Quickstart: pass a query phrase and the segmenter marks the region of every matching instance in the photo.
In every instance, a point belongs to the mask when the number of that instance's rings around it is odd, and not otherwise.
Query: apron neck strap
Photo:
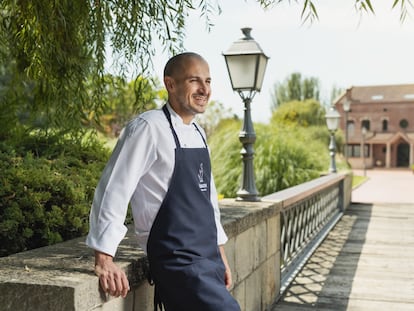
[[[162,107],[162,109],[169,123],[171,131],[172,131],[176,145],[177,149],[180,149],[181,147],[179,142],[178,137],[174,129],[172,124],[170,112],[169,112],[167,107],[166,104]]]
[[[175,129],[174,129],[172,124],[171,115],[168,109],[166,103],[162,108],[163,111],[169,123],[171,130],[173,134],[176,145],[177,148],[181,148]],[[194,122],[193,124],[194,126],[200,135],[203,141],[206,148],[207,148],[207,144],[205,139],[198,127]]]

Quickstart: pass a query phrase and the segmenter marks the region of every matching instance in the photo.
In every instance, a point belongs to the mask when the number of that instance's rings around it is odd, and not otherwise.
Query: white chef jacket
[[[131,205],[135,230],[140,247],[146,252],[146,246],[150,230],[160,207],[168,190],[175,163],[175,143],[168,120],[162,110],[158,109],[145,112],[129,122],[122,131],[118,141],[97,185],[90,214],[90,230],[85,243],[90,247],[101,252],[114,256],[119,244],[128,230],[124,224],[129,202]],[[171,114],[172,123],[182,148],[204,148],[205,145],[199,133],[194,126],[195,121],[186,125],[167,103],[167,107]],[[218,242],[219,246],[228,240],[220,221],[220,215],[217,191],[212,176],[211,181],[211,201],[214,211]],[[204,137],[204,131],[197,125]]]

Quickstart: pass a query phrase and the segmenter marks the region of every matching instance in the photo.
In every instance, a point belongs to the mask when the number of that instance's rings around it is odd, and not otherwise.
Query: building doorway
[[[397,148],[397,167],[408,167],[409,165],[409,158],[410,148],[409,144],[405,143],[400,143]]]

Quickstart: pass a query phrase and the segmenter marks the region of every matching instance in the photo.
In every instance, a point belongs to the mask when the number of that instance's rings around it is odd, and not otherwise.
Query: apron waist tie
[[[158,288],[155,284],[154,280],[153,280],[150,272],[148,270],[147,275],[147,279],[150,286],[154,286],[154,311],[163,311],[163,305],[160,297]]]
[[[155,290],[154,299],[154,311],[161,311],[166,310],[163,307],[162,301],[161,300],[159,296],[159,293],[158,288],[155,284],[154,292]]]

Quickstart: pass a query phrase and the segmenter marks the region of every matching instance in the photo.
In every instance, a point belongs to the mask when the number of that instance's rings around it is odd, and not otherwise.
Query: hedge
[[[88,230],[88,217],[95,187],[108,157],[108,152],[96,141],[91,144],[83,144],[77,141],[55,137],[32,137],[28,136],[17,143],[5,142],[0,143],[0,256],[4,256],[14,253],[51,244],[81,236],[86,234]]]

